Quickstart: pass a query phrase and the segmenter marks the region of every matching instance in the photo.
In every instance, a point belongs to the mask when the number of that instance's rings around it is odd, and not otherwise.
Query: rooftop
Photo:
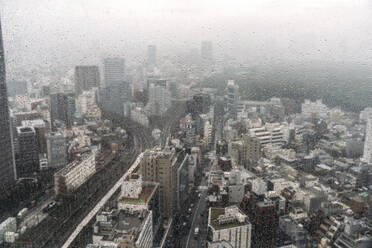
[[[152,194],[155,187],[156,186],[145,186],[147,187],[143,187],[141,192],[138,198],[132,198],[124,197],[120,199],[121,202],[126,204],[130,204],[139,205],[146,204],[150,198]]]
[[[216,230],[219,230],[233,228],[240,226],[243,226],[249,224],[247,217],[245,214],[243,214],[237,206],[230,206],[232,207],[222,208],[211,208],[210,211],[209,222],[212,227]]]

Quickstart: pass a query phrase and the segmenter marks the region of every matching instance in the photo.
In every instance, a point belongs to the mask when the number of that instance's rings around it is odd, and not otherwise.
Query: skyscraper
[[[124,115],[124,103],[126,103],[130,99],[128,82],[123,81],[121,82],[114,82],[110,85],[100,89],[99,96],[101,109],[104,111],[115,113],[120,115]]]
[[[166,112],[166,110],[170,107],[171,101],[170,93],[167,87],[166,81],[164,80],[157,80],[156,82],[150,83],[148,90],[149,99],[148,103],[146,107],[147,111],[152,115],[161,115]]]
[[[75,92],[76,96],[81,95],[82,91],[86,91],[91,89],[95,87],[99,87],[100,85],[100,77],[99,70],[98,66],[76,66],[75,69]]]
[[[213,58],[213,53],[212,42],[210,41],[202,41],[201,46],[201,58],[204,60],[212,60]]]
[[[1,21],[0,24],[0,187],[8,184],[15,180],[15,169],[11,130],[9,116],[8,102],[6,82],[5,62],[4,57],[4,51],[2,37]]]
[[[363,155],[363,161],[369,164],[372,164],[372,117],[369,116],[367,120],[366,130],[365,135],[365,139]]]
[[[73,93],[58,93],[50,95],[50,105],[51,119],[52,129],[55,130],[56,128],[56,121],[58,120],[62,122],[66,125],[67,128],[70,128],[72,126],[73,116],[75,112],[75,97]]]
[[[53,133],[53,132],[46,136],[47,140],[47,146],[48,162],[48,166],[51,167],[62,167],[66,165],[68,161],[67,154],[67,144],[66,137],[65,137],[60,133]]]
[[[147,65],[150,66],[155,66],[156,64],[156,52],[157,50],[155,45],[149,45],[147,49]]]
[[[120,58],[116,57],[114,58],[108,58],[104,59],[104,74],[105,88],[112,86],[110,85],[120,84],[124,82],[125,78],[125,62],[123,58]]]
[[[39,162],[37,142],[36,133],[34,127],[17,127],[18,152],[16,157],[17,163],[17,177],[25,177],[32,176],[35,172],[39,171]]]
[[[239,86],[236,84],[235,84],[234,80],[228,80],[226,90],[226,98],[227,106],[229,117],[235,120],[237,117],[237,107],[239,96]]]

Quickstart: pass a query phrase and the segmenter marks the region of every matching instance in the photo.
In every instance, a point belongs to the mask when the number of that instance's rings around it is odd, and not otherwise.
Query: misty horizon
[[[202,40],[212,40],[216,60],[230,59],[247,65],[279,63],[286,61],[304,62],[313,60],[335,62],[357,62],[363,64],[372,62],[372,31],[371,27],[372,5],[368,0],[353,1],[349,0],[337,1],[279,1],[237,1],[233,4],[226,1],[159,1],[155,2],[139,1],[135,2],[109,0],[104,2],[98,1],[69,1],[45,0],[33,1],[19,0],[12,1],[0,0],[1,14],[7,65],[10,77],[14,68],[57,67],[63,66],[70,67],[76,64],[98,64],[105,57],[114,55],[124,57],[128,65],[144,62],[147,45],[153,44],[157,46],[159,57],[174,57],[186,55],[193,49],[199,49]]]

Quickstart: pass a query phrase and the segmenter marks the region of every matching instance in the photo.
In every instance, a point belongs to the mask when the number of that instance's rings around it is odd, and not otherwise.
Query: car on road
[[[47,213],[54,209],[56,206],[57,205],[56,202],[53,201],[51,202],[45,207],[44,208],[42,211],[45,213]]]

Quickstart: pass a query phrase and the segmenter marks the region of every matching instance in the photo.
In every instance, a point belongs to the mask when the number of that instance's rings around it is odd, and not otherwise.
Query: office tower
[[[185,190],[188,186],[184,184],[184,181],[180,181],[180,177],[187,171],[184,166],[184,164],[187,160],[186,152],[184,151],[177,152],[174,150],[156,148],[152,150],[147,150],[144,154],[141,163],[140,162],[141,173],[143,181],[150,181],[159,183],[160,187],[159,188],[160,209],[162,216],[169,218],[172,217],[179,203],[180,198],[187,196]],[[188,177],[183,177],[182,180],[187,180]],[[179,194],[185,194],[182,196]]]
[[[127,82],[123,81],[121,82],[117,82],[113,83],[110,85],[100,89],[99,93],[100,105],[103,111],[110,112],[120,115],[124,115],[124,103],[128,102],[130,100],[129,91],[129,86]]]
[[[258,138],[247,133],[243,135],[243,143],[242,160],[245,166],[250,166],[255,164],[261,157],[261,144]]]
[[[237,206],[232,206],[224,208],[209,208],[208,228],[209,230],[208,239],[210,247],[227,247],[238,248],[242,247],[249,248],[251,247],[251,238],[252,226],[247,217]],[[227,242],[226,246],[221,246],[222,241]],[[216,245],[219,244],[220,246]]]
[[[213,58],[213,53],[212,42],[210,41],[202,41],[201,46],[201,58],[204,60],[212,60]]]
[[[64,123],[64,125],[68,128],[72,127],[73,120],[73,116],[75,113],[75,97],[73,93],[58,93],[50,95],[50,101],[51,119],[52,129],[55,130],[57,126],[57,121]]]
[[[28,177],[39,171],[39,160],[37,142],[36,133],[34,127],[17,127],[17,132],[18,150],[16,155],[17,175],[19,178],[24,177]]]
[[[252,247],[272,248],[276,247],[276,242],[278,229],[279,221],[273,202],[265,200],[266,201],[260,201],[256,203],[254,209],[249,218],[253,226],[253,230],[252,234],[253,238],[252,243]]]
[[[112,85],[117,85],[123,83],[125,79],[125,62],[123,58],[119,58],[118,57],[114,58],[108,58],[104,59],[104,78],[105,88],[107,88],[111,86]]]
[[[236,120],[237,116],[237,105],[239,97],[239,86],[235,84],[234,80],[228,80],[226,90],[226,100],[228,113],[229,117],[235,120]]]
[[[149,45],[147,48],[147,65],[151,67],[156,66],[156,52],[157,50],[155,45]]]
[[[365,136],[364,147],[363,156],[362,160],[367,163],[370,164],[372,164],[372,117],[369,116],[367,119],[367,123],[366,127]]]
[[[66,137],[65,137],[60,133],[54,133],[52,132],[46,136],[47,144],[47,148],[48,166],[51,167],[62,167],[66,165],[67,163],[67,144]]]
[[[15,168],[11,129],[9,114],[8,101],[6,81],[6,76],[4,55],[4,51],[2,37],[1,21],[0,24],[0,187],[7,185],[15,180],[16,175],[15,172]]]
[[[92,90],[88,91],[85,91],[80,94],[77,98],[76,103],[76,108],[78,113],[83,117],[87,119],[92,121],[101,119],[101,111],[98,106],[97,103],[96,96],[96,92]]]
[[[35,119],[37,120],[28,120],[22,121],[22,126],[27,127],[33,127],[35,131],[37,144],[38,149],[38,153],[42,154],[47,153],[46,136],[46,125],[44,120],[40,119]]]
[[[100,85],[100,77],[99,70],[98,66],[76,66],[75,69],[75,92],[76,96],[78,96],[84,91],[90,90],[91,89],[95,87],[99,87]]]
[[[170,93],[167,87],[166,82],[165,80],[158,80],[151,83],[150,84],[148,89],[149,95],[149,100],[146,109],[151,115],[161,115],[166,112],[166,110],[170,107],[171,101]]]

